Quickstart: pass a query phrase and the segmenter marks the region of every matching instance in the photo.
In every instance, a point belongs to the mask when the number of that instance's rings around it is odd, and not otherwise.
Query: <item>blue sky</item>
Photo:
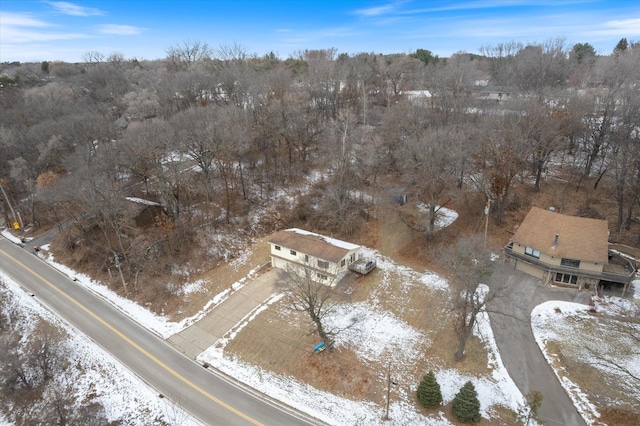
[[[599,53],[609,54],[621,37],[640,42],[640,0],[475,0],[461,1],[397,0],[341,0],[89,0],[59,1],[31,0],[0,0],[0,62],[56,60],[79,62],[86,51],[98,51],[106,55],[112,52],[122,52],[126,58],[153,59],[163,58],[168,47],[186,40],[207,42],[212,49],[224,45],[240,44],[250,54],[263,55],[273,50],[282,59],[299,50],[335,47],[340,52],[410,53],[419,48],[428,49],[442,57],[461,51],[479,53],[479,47],[512,41],[541,42],[561,36],[569,46],[579,42],[589,42]]]

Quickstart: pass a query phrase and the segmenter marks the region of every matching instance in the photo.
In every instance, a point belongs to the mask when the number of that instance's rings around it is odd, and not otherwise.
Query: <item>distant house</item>
[[[296,228],[292,228],[276,233],[270,240],[272,266],[286,270],[301,270],[305,268],[311,271],[313,280],[335,285],[347,271],[350,264],[358,260],[360,246],[354,244]]]
[[[428,90],[409,90],[407,91],[402,91],[402,95],[406,96],[409,101],[416,105],[425,106],[432,106],[432,93]]]
[[[487,101],[491,102],[498,103],[509,100],[516,91],[517,93],[517,89],[513,87],[501,86],[481,86],[477,91],[476,95],[478,100],[483,101]]]
[[[129,216],[133,219],[137,227],[141,228],[145,228],[150,226],[156,224],[156,218],[164,213],[162,206],[158,203],[153,201],[134,197],[126,197],[126,200],[130,202],[125,210]]]
[[[515,259],[517,269],[539,278],[546,284],[554,284],[586,289],[593,288],[601,282],[627,284],[634,278],[634,270],[629,262],[608,251],[608,222],[604,220],[570,216],[539,208],[533,207],[517,230],[505,251],[508,257]]]

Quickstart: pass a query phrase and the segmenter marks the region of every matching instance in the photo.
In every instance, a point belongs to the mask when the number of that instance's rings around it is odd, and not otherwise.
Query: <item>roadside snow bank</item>
[[[21,289],[19,285],[4,273],[0,272],[0,279],[11,294],[11,303],[19,306],[24,315],[20,319],[21,335],[28,335],[33,332],[39,317],[56,327],[65,329],[66,337],[61,347],[67,359],[72,360],[72,365],[53,379],[61,388],[71,389],[77,398],[76,404],[86,404],[95,400],[104,407],[107,420],[133,426],[155,424],[159,421],[171,424],[175,415],[184,421],[180,424],[187,426],[199,424],[167,399],[161,399],[155,391],[140,380],[124,366],[78,331],[45,308]]]

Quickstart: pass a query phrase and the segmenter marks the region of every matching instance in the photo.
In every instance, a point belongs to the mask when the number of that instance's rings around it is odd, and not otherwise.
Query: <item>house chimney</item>
[[[555,234],[555,237],[554,242],[551,248],[554,249],[556,249],[558,245],[559,235],[560,234]]]

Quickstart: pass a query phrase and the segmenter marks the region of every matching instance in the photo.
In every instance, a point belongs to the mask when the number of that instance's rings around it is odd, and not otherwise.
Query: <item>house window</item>
[[[275,246],[275,250],[280,251],[281,249],[281,247],[277,245]]]
[[[555,278],[555,282],[567,284],[577,285],[577,276],[569,274],[557,273],[556,272]]]
[[[317,273],[317,276],[318,280],[323,281],[327,280],[327,276],[323,274],[319,273]]]
[[[561,265],[564,266],[568,267],[579,268],[580,266],[580,260],[570,259],[566,258],[562,258],[561,261]]]
[[[345,265],[345,261],[346,263],[345,259],[342,259],[341,262],[341,267],[344,267]]]
[[[305,255],[305,262],[309,262],[309,256],[307,255]]]
[[[327,269],[329,267],[329,263],[328,261],[324,261],[318,260],[317,263],[318,267],[321,268]]]
[[[290,254],[293,256],[296,256],[297,254],[298,253],[294,250],[290,250]]]
[[[541,258],[540,257],[540,251],[532,248],[530,247],[525,247],[525,254],[533,257],[537,259]]]

